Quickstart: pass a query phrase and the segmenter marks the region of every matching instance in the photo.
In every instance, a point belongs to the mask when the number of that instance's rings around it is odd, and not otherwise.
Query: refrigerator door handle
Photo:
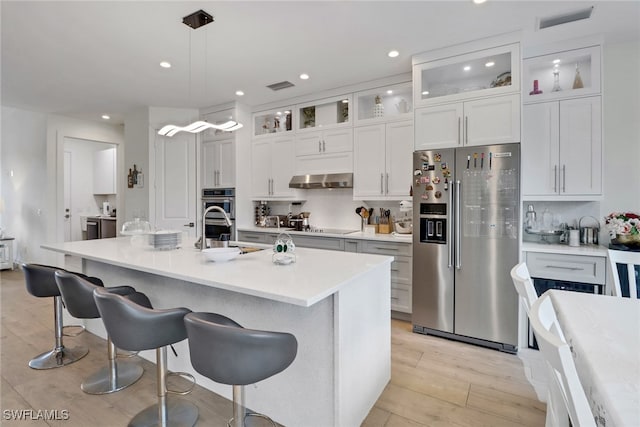
[[[448,268],[452,268],[453,266],[454,251],[453,232],[453,228],[451,223],[447,228],[447,232],[448,252]],[[453,198],[454,198],[453,194],[455,190],[455,186],[452,186],[451,191],[449,191],[449,205],[450,209],[453,208]]]
[[[460,213],[461,205],[460,201],[461,199],[461,181],[456,179],[455,192],[455,205],[454,209],[455,215],[454,221],[455,233],[455,265],[456,269],[460,270],[462,266],[461,259],[461,230],[460,223],[461,217]]]

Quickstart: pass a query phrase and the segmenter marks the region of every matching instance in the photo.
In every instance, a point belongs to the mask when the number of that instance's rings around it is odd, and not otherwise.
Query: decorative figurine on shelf
[[[530,90],[529,95],[535,95],[544,93],[541,91],[543,90],[539,90],[539,84],[538,80],[534,80],[533,83],[533,91],[531,91]]]
[[[581,78],[580,72],[579,65],[580,64],[576,63],[576,68],[574,80],[573,84],[572,89],[577,89],[582,88],[584,87],[583,82]]]
[[[561,91],[562,90],[560,86],[559,79],[559,71],[556,67],[553,72],[554,78],[554,85],[552,89],[552,93],[553,92]]]
[[[381,99],[379,95],[378,94],[375,98],[375,104],[373,110],[373,117],[376,118],[384,117],[384,106]]]
[[[409,111],[407,102],[405,99],[401,99],[400,101],[396,106],[397,109],[399,114],[404,114],[408,112]]]

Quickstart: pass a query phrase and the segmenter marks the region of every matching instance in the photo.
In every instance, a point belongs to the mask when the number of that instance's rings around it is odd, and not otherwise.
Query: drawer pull
[[[399,300],[399,297],[391,297],[391,300]]]
[[[549,268],[566,270],[575,271],[584,270],[584,268],[572,267],[557,266],[549,265],[548,265],[544,267],[547,268]]]
[[[380,247],[375,247],[375,249],[382,250],[390,250],[397,251],[400,249],[396,248]]]
[[[393,269],[392,267],[391,271],[394,272],[396,272],[400,270],[398,269]]]

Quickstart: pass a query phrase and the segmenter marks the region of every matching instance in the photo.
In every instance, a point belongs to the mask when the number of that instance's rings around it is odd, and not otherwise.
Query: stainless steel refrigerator
[[[511,352],[517,352],[518,298],[510,276],[510,269],[518,263],[519,219],[519,186],[520,156],[519,143],[414,152],[413,189],[413,297],[412,320],[414,332],[442,336]]]

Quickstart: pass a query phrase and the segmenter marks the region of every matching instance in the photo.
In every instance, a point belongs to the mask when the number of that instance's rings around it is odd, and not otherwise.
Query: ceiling
[[[384,77],[410,72],[412,55],[433,49],[512,31],[521,30],[524,46],[603,33],[607,43],[640,38],[640,1],[490,1],[480,5],[465,1],[219,1],[201,2],[179,1],[14,1],[2,0],[0,4],[2,55],[1,61],[2,105],[99,121],[102,114],[110,114],[113,123],[122,123],[127,112],[145,106],[187,108],[203,108],[236,100],[254,106]],[[535,31],[538,19],[591,6],[596,5],[591,19]],[[182,23],[182,17],[201,8],[214,16],[215,22],[194,31]],[[265,86],[285,80],[291,81],[295,87],[275,92]],[[398,58],[388,58],[387,53],[391,48],[400,51]],[[163,59],[172,63],[170,70],[158,66]],[[305,81],[298,79],[302,72],[312,77]],[[235,96],[235,90],[245,91],[244,97]]]

